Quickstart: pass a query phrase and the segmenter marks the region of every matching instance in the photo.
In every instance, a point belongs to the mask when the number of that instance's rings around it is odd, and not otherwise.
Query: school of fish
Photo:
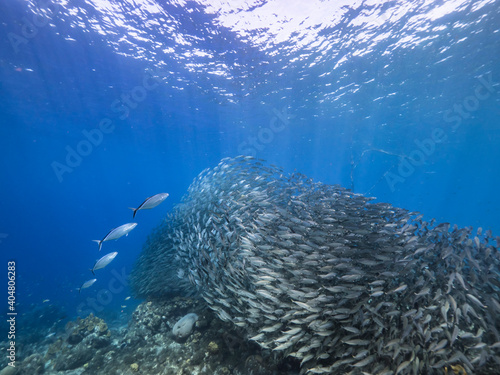
[[[252,157],[225,158],[214,168],[203,171],[193,182],[183,200],[151,235],[131,275],[132,287],[138,297],[166,297],[176,294],[198,293],[221,320],[231,322],[242,330],[248,338],[275,355],[290,356],[299,359],[302,373],[313,374],[440,374],[460,367],[468,374],[476,373],[485,366],[500,366],[500,270],[499,237],[493,238],[491,231],[476,230],[424,221],[423,216],[383,203],[370,203],[371,199],[338,186],[315,182],[300,173],[287,174]]]

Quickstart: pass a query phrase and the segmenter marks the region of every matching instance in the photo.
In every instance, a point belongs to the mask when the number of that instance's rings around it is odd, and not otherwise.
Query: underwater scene
[[[0,375],[316,375],[500,375],[500,0],[408,0],[234,0],[10,0],[0,2],[0,262],[2,289],[0,332]]]

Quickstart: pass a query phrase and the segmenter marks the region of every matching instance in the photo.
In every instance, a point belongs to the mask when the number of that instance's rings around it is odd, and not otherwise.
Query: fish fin
[[[133,210],[133,217],[134,219],[137,212],[137,210],[140,208],[136,208],[128,207],[129,209]]]
[[[94,270],[95,269],[88,269],[93,273],[91,274],[95,275]]]
[[[82,287],[78,288],[79,292],[80,295],[81,293],[81,288]]]
[[[99,246],[99,251],[101,250],[102,244],[102,240],[92,240],[93,242],[97,242]]]

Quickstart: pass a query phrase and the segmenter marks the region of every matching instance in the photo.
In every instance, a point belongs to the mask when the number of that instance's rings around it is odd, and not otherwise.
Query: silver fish
[[[96,262],[91,270],[91,271],[94,275],[95,270],[101,269],[105,267],[115,258],[118,253],[119,252],[113,252],[105,255],[98,260]]]
[[[93,285],[96,281],[96,279],[92,279],[90,280],[89,280],[83,283],[79,289],[78,290],[80,294],[81,292],[81,290],[87,288],[88,288]]]
[[[93,241],[98,243],[99,249],[100,252],[102,245],[103,241],[116,240],[125,235],[126,235],[137,226],[137,223],[128,223],[123,225],[122,225],[113,229],[107,233],[105,237],[101,240],[93,240]]]
[[[133,212],[133,218],[135,218],[135,216],[138,210],[142,210],[151,209],[157,206],[163,202],[169,195],[168,193],[161,193],[154,195],[146,199],[136,208],[129,207]]]
[[[338,186],[316,182],[298,173],[288,174],[274,167],[267,167],[252,157],[225,158],[215,167],[204,171],[193,181],[184,199],[150,237],[131,277],[134,288],[141,297],[168,295],[172,292],[199,293],[219,318],[239,327],[262,348],[298,358],[304,374],[338,373],[392,375],[437,373],[450,364],[461,363],[468,373],[475,373],[485,361],[499,360],[498,322],[492,313],[499,313],[500,265],[495,237],[490,233],[473,235],[471,227],[461,228],[446,223],[440,224],[386,203],[373,203],[371,199]]]

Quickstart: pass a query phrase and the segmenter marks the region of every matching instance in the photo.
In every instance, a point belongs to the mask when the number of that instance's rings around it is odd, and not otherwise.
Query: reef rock
[[[191,331],[192,331],[193,327],[198,319],[198,315],[197,315],[193,313],[189,313],[179,320],[174,326],[172,330],[172,332],[176,338],[181,339],[183,339],[190,335]]]
[[[79,318],[73,322],[68,322],[66,329],[68,335],[65,346],[58,342],[54,343],[60,350],[60,355],[56,356],[53,366],[55,370],[60,371],[72,370],[82,366],[96,356],[96,350],[107,348],[111,341],[111,334],[105,321],[91,314],[83,319]],[[52,353],[56,350],[49,347],[49,351]]]

